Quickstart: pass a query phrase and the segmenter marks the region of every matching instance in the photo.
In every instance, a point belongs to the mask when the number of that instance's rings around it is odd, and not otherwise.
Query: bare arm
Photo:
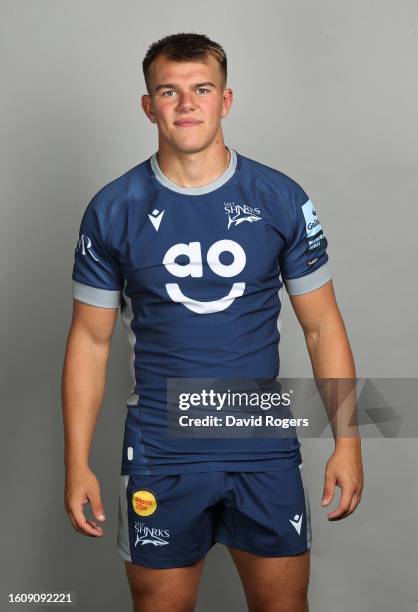
[[[64,459],[66,480],[65,491],[65,507],[75,529],[81,533],[94,536],[102,535],[104,531],[92,521],[86,521],[81,506],[89,500],[97,520],[104,512],[100,497],[99,483],[89,467],[89,455],[97,419],[104,393],[107,363],[109,357],[111,340],[118,313],[118,308],[101,308],[73,300],[73,315],[66,348],[62,377],[62,408],[64,428]]]
[[[332,282],[330,281],[318,289],[301,295],[291,295],[290,300],[298,320],[303,330],[315,377],[324,378],[355,378],[355,366],[345,327],[336,300]]]
[[[356,374],[354,361],[344,323],[337,305],[332,280],[316,290],[302,295],[291,295],[290,300],[299,322],[303,330],[315,378],[356,379]],[[333,499],[335,483],[343,489],[339,507],[329,514],[327,518],[344,518],[353,512],[360,500],[363,486],[363,475],[361,455],[361,440],[359,435],[354,437],[335,437],[335,450],[327,465],[323,498],[323,504],[328,505]]]

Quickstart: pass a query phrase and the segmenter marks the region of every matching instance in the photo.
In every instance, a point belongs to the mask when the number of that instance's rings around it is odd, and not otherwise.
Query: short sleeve
[[[303,294],[317,289],[332,279],[329,258],[327,252],[328,242],[320,223],[318,212],[310,198],[296,182],[295,189],[289,205],[290,228],[286,242],[279,257],[279,264],[284,284],[289,295]]]
[[[119,263],[115,257],[110,251],[106,239],[111,229],[111,219],[109,209],[95,197],[90,201],[83,214],[74,253],[74,262],[72,276],[72,290],[74,299],[95,306],[110,308],[119,308],[121,301],[121,291],[123,287],[123,278]]]

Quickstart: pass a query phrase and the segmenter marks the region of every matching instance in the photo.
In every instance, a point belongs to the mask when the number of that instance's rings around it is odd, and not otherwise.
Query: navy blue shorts
[[[152,568],[169,568],[190,565],[203,558],[216,542],[258,555],[271,557],[297,555],[311,548],[311,532],[309,499],[301,462],[298,466],[278,471],[248,472],[233,472],[225,471],[170,475],[120,475],[118,552],[126,561]]]

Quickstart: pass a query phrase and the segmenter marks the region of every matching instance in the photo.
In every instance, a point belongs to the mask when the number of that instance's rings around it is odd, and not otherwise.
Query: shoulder
[[[306,192],[299,182],[292,177],[280,170],[240,154],[241,160],[241,177],[244,182],[251,183],[252,187],[267,196],[271,196],[282,203],[288,206],[302,206],[309,198]]]
[[[147,160],[144,161],[126,171],[122,174],[111,180],[98,190],[91,198],[87,206],[88,210],[103,220],[111,219],[119,212],[126,207],[126,203],[133,199],[146,199],[155,189],[152,183],[149,179],[149,174],[147,168]]]

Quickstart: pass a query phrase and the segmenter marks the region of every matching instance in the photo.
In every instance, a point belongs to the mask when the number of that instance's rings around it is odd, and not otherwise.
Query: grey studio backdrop
[[[157,148],[157,133],[139,107],[139,97],[145,90],[140,65],[149,43],[167,34],[184,31],[205,33],[225,46],[229,62],[229,84],[235,95],[232,111],[223,124],[226,144],[295,178],[307,190],[317,207],[328,238],[335,289],[353,349],[358,377],[399,378],[417,376],[417,128],[418,88],[415,69],[418,46],[418,7],[415,0],[343,1],[277,0],[155,3],[134,1],[1,0],[1,11],[1,236],[2,359],[1,376],[1,610],[16,609],[7,603],[9,593],[65,589],[76,591],[79,611],[132,609],[122,561],[116,551],[117,501],[125,400],[129,387],[128,344],[119,319],[113,339],[106,389],[90,462],[100,481],[107,518],[104,539],[87,538],[73,531],[63,507],[63,440],[60,399],[60,377],[72,306],[71,281],[73,253],[81,215],[90,198],[106,183],[148,157]],[[325,464],[333,449],[332,438],[302,440],[302,451],[311,504],[313,537],[310,595],[311,612],[417,611],[417,440],[374,438],[364,439],[365,489],[361,505],[347,520],[329,523],[320,504]],[[226,549],[217,544],[207,556],[198,603],[198,612],[246,610],[240,581]],[[282,312],[281,376],[310,377],[312,373],[303,335],[286,297]]]

